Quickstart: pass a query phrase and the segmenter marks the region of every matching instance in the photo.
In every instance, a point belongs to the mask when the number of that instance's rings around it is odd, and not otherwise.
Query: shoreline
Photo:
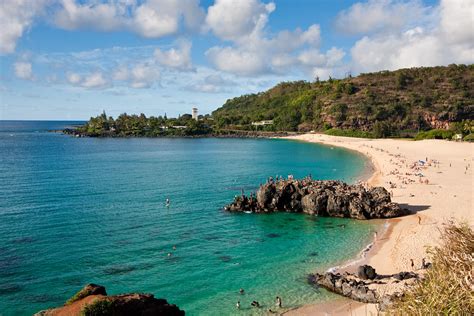
[[[367,139],[332,136],[321,134],[305,134],[296,136],[284,137],[284,139],[303,141],[344,148],[364,155],[372,165],[373,171],[366,183],[371,186],[383,186],[394,193],[392,200],[412,210],[414,214],[398,218],[384,220],[373,241],[362,250],[358,256],[332,268],[338,272],[355,272],[360,264],[370,264],[380,273],[388,274],[404,271],[412,271],[408,260],[414,258],[417,267],[422,258],[427,257],[426,246],[437,245],[441,224],[451,219],[459,221],[467,221],[471,228],[474,224],[472,210],[472,172],[474,144],[435,140],[421,141],[412,141],[393,139]],[[364,304],[343,298],[338,304],[320,303],[310,304],[288,311],[284,315],[344,315],[349,312],[354,315],[365,315],[369,312],[378,313],[375,304]],[[417,179],[410,170],[409,165],[422,159],[425,155],[431,163],[423,166],[421,179],[429,179],[430,184],[421,184],[412,179]],[[447,201],[446,196],[451,195],[455,201]]]

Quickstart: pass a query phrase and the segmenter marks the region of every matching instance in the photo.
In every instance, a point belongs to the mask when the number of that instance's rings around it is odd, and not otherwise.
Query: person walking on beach
[[[415,264],[414,266],[414,260],[412,259],[410,259],[411,263],[411,267],[413,271],[414,269]]]
[[[280,308],[282,307],[282,301],[280,297],[278,295],[276,298],[276,306]]]
[[[421,216],[418,216],[418,224],[421,225]]]

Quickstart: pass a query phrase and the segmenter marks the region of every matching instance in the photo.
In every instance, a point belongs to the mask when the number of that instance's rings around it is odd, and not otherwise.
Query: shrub
[[[472,293],[473,282],[472,275],[472,264],[474,261],[474,231],[466,224],[456,224],[451,222],[446,225],[442,233],[441,240],[441,246],[433,248],[428,251],[432,258],[432,268],[427,270],[425,277],[422,281],[416,284],[411,290],[407,292],[401,300],[395,303],[389,313],[395,315],[474,315],[474,297]]]
[[[473,142],[474,142],[474,134],[468,134],[470,135],[466,135],[463,139],[464,141]]]
[[[86,305],[82,312],[82,316],[105,316],[112,315],[113,313],[113,303],[110,301],[106,299],[100,299],[95,301],[90,304]]]
[[[450,139],[454,136],[455,132],[451,130],[446,130],[434,129],[432,130],[419,132],[415,137],[415,140],[432,139]]]
[[[383,138],[387,137],[391,135],[391,129],[390,125],[386,122],[384,122],[376,121],[373,127],[373,134],[375,138]]]
[[[373,137],[372,133],[364,131],[354,130],[353,129],[347,130],[339,129],[335,128],[331,128],[331,129],[325,131],[325,134],[335,136],[353,137],[364,138],[373,138]]]

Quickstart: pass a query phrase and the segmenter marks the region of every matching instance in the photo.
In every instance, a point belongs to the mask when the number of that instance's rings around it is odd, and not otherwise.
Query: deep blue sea
[[[341,149],[287,140],[237,139],[196,139],[138,138],[118,139],[76,138],[47,131],[76,124],[78,122],[42,122],[0,121],[0,315],[29,315],[39,310],[62,304],[87,283],[97,283],[105,286],[109,294],[128,292],[149,292],[178,305],[190,315],[248,315],[258,313],[248,305],[253,300],[259,301],[265,309],[274,308],[275,295],[281,296],[285,308],[331,299],[331,294],[307,285],[306,278],[308,273],[328,268],[357,255],[370,240],[375,224],[365,221],[313,217],[299,214],[230,214],[221,210],[242,188],[248,193],[270,176],[293,174],[296,178],[311,175],[320,179],[340,179],[351,182],[361,176],[366,162],[360,155]],[[235,304],[240,299],[243,309],[237,312]],[[168,197],[172,204],[166,208],[165,201]],[[244,295],[239,294],[240,287],[246,290]]]

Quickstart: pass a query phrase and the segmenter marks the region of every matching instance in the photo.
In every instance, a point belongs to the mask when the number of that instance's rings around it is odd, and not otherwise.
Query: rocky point
[[[225,207],[225,210],[233,212],[243,212],[266,213],[282,211],[287,212],[300,212],[317,216],[340,217],[359,219],[390,218],[409,214],[409,210],[401,208],[398,204],[392,202],[389,191],[382,187],[365,188],[362,184],[351,185],[340,181],[328,180],[322,181],[307,179],[301,180],[289,180],[269,181],[265,184],[260,186],[256,194],[236,196],[233,202]]]

